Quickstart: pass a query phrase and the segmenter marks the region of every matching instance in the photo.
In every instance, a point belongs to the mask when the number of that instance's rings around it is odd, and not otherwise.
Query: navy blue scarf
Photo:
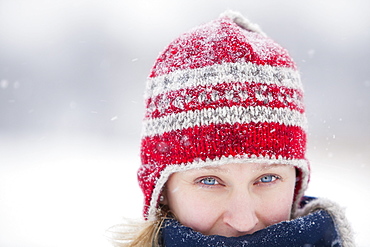
[[[162,231],[162,246],[169,247],[190,247],[192,246],[203,247],[264,247],[278,246],[285,247],[290,246],[318,247],[323,246],[340,247],[341,245],[339,236],[337,232],[333,221],[329,213],[323,210],[321,210],[291,221],[285,221],[268,227],[251,234],[238,237],[225,237],[216,235],[208,236],[202,234],[184,226],[174,219],[166,219]]]

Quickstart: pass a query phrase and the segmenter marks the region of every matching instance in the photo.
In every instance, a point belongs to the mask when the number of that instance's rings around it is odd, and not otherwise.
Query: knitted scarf
[[[162,246],[169,247],[189,247],[193,246],[202,247],[253,247],[282,246],[280,247],[293,246],[316,247],[323,246],[340,247],[342,246],[340,238],[331,215],[326,210],[319,210],[305,216],[289,221],[285,221],[268,227],[251,234],[238,237],[226,237],[215,235],[207,236],[195,231],[188,227],[184,226],[175,219],[168,219],[164,222],[164,226],[162,230]]]

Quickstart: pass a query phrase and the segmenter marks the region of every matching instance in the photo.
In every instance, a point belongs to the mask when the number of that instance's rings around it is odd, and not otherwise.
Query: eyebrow
[[[210,170],[220,172],[227,172],[230,170],[221,166],[211,167],[213,166],[207,166],[205,167],[199,168],[199,170],[203,170],[202,169],[206,170]]]
[[[258,166],[257,165],[256,170],[263,171],[275,168],[282,167],[286,167],[289,165],[283,164],[279,164],[273,163],[275,164],[264,164],[260,166]]]
[[[256,167],[254,167],[254,170],[260,171],[264,171],[280,167],[285,167],[289,165],[285,164],[276,164],[278,163],[270,164],[265,164],[251,163],[247,163],[249,164],[256,165]],[[194,171],[198,170],[206,170],[216,172],[226,173],[230,170],[221,166],[223,165],[215,167],[209,166],[203,167],[196,169],[192,170]],[[190,169],[189,171],[191,171]]]
[[[218,172],[225,173],[229,172],[229,169],[222,167],[222,164],[221,166],[211,167],[213,166],[208,166],[202,167],[195,169],[187,170],[191,172],[191,171],[195,172],[196,171],[207,171]]]

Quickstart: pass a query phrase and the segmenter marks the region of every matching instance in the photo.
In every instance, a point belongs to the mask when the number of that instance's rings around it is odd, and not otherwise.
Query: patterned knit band
[[[305,158],[306,140],[306,120],[303,102],[303,91],[296,65],[288,54],[286,50],[262,33],[258,27],[234,12],[227,12],[218,19],[189,31],[173,41],[157,59],[148,79],[145,97],[146,109],[141,147],[142,165],[138,172],[138,180],[145,196],[144,218],[155,221],[159,195],[168,178],[172,173],[200,167],[220,165],[230,163],[245,163],[286,164],[296,167],[298,176],[295,191],[295,208],[307,187],[309,175],[309,165]]]

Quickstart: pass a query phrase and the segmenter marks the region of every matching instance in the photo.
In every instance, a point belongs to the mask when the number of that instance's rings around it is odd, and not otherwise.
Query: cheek
[[[209,232],[219,217],[219,208],[210,205],[218,205],[212,199],[205,196],[200,193],[196,193],[188,192],[183,193],[180,191],[178,191],[169,196],[169,205],[170,209],[180,223],[193,229],[200,232],[205,233]]]
[[[259,206],[258,214],[261,221],[265,227],[278,223],[282,221],[285,221],[290,219],[291,210],[293,201],[294,190],[294,186],[285,187],[273,192],[265,197],[260,201]]]

